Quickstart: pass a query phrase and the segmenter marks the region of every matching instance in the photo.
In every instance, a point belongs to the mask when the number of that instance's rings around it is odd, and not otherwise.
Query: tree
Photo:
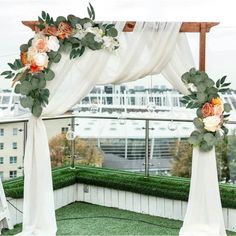
[[[75,140],[75,152],[76,156],[75,160],[75,164],[82,164],[95,166],[99,167],[103,165],[102,164],[103,160],[102,155],[98,148],[97,148],[93,142],[85,141],[81,140],[78,136]],[[60,166],[68,164],[70,164],[71,146],[71,141],[68,141],[65,134],[58,134],[49,140],[49,146],[50,150],[51,160],[52,167]]]
[[[171,149],[171,150],[173,157],[171,172],[172,175],[183,177],[189,177],[191,176],[191,172],[192,154],[192,147],[187,141],[187,140],[182,139],[184,140],[177,140],[176,143],[175,148]]]

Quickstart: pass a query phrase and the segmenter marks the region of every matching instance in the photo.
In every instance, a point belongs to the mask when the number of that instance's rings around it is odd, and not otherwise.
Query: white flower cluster
[[[108,36],[105,35],[103,30],[97,27],[93,27],[91,23],[89,22],[84,24],[84,27],[83,27],[79,24],[76,25],[77,31],[77,32],[74,36],[81,40],[81,39],[85,37],[87,33],[91,33],[95,35],[94,40],[99,43],[103,43],[103,48],[107,49],[108,51],[112,51],[119,46],[119,42],[112,37]]]

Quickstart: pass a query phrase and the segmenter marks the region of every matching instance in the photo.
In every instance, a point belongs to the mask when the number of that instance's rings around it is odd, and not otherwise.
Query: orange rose
[[[222,103],[221,99],[219,98],[212,98],[211,100],[211,104],[214,105],[221,105]]]
[[[72,28],[69,24],[64,22],[60,22],[58,26],[58,37],[64,39],[66,37],[67,37],[72,34]]]
[[[28,62],[27,59],[27,53],[25,52],[21,52],[20,57],[21,62],[24,67]]]
[[[44,30],[43,30],[45,34],[55,36],[57,36],[57,28],[53,26],[48,26],[48,24],[45,24],[45,26]]]
[[[38,72],[41,68],[35,64],[31,64],[30,66],[30,70],[33,74],[34,73]]]
[[[214,106],[210,103],[208,102],[204,104],[201,110],[201,112],[204,118],[210,116],[212,116],[214,113]]]

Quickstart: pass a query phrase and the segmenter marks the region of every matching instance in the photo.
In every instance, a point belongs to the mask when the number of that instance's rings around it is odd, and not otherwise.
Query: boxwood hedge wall
[[[80,183],[104,187],[144,194],[154,196],[178,200],[188,201],[189,187],[190,184],[189,179],[177,177],[159,176],[150,177],[146,178],[141,174],[116,170],[83,166],[76,166],[75,170],[68,167],[58,168],[53,171],[53,182],[54,190],[62,188],[76,183]],[[236,208],[236,186],[225,184],[220,184],[220,190],[222,203],[223,207]],[[23,198],[23,177],[3,182],[5,192],[7,197],[18,198]]]

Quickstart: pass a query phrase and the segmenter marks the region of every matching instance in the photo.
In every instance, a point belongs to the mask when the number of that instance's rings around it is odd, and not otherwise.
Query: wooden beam
[[[206,33],[210,32],[211,28],[219,24],[219,22],[183,22],[180,29],[180,32],[193,33],[200,33],[199,44],[199,70],[204,71],[205,71],[206,63]],[[38,21],[22,21],[22,23],[26,26],[30,28],[34,31],[39,31],[39,29],[36,25],[38,24]],[[134,21],[127,21],[123,29],[123,32],[132,32],[135,26],[136,22]]]
[[[220,23],[218,22],[183,22],[180,29],[180,32],[200,32],[201,30],[201,24],[204,23],[206,24],[206,32],[209,32],[212,27],[217,25]],[[136,23],[135,21],[127,21],[124,27],[123,31],[126,32],[132,32]],[[37,29],[36,25],[38,24],[38,21],[22,21],[23,24],[28,27],[32,29],[33,31],[37,30],[36,27]]]

